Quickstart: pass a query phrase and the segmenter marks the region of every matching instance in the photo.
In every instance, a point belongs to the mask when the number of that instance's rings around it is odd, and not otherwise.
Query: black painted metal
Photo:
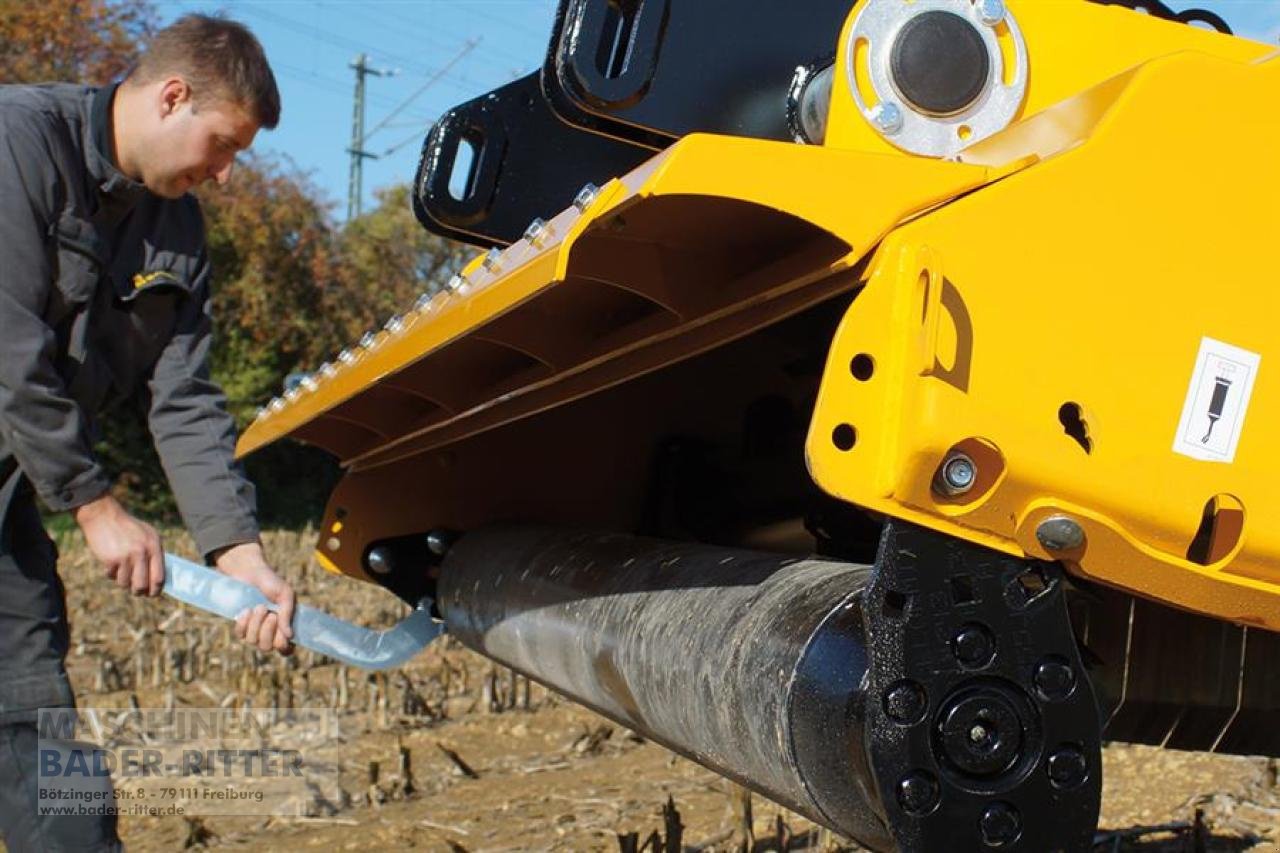
[[[876,849],[889,849],[888,833],[865,796],[850,798],[838,811],[810,784],[822,776],[831,788],[864,787],[856,765],[862,730],[844,711],[857,705],[865,666],[856,596],[867,580],[870,567],[644,539],[616,534],[570,533],[546,528],[506,528],[467,533],[453,548],[442,567],[439,606],[450,631],[465,644],[532,677],[684,755]]]
[[[894,83],[904,99],[916,109],[931,115],[946,116],[961,112],[976,101],[987,85],[991,65],[985,43],[972,23],[952,12],[933,10],[912,17],[902,27],[895,39],[890,52],[890,68]]]
[[[787,97],[797,68],[833,55],[842,26],[854,5],[854,0],[808,0],[800,11],[795,5],[772,0],[563,0],[543,74],[543,90],[556,112],[576,125],[646,143],[665,137],[668,141],[695,131],[791,141],[786,112]]]
[[[436,234],[484,246],[505,245],[519,239],[534,218],[547,219],[569,206],[578,190],[588,182],[599,185],[634,168],[654,153],[650,148],[582,132],[557,119],[542,98],[535,73],[451,109],[436,124],[426,139],[415,182],[414,211],[422,225]],[[468,143],[475,153],[465,189],[457,198],[450,191],[450,183],[462,144]]]
[[[788,120],[788,98],[798,67],[820,65],[833,54],[841,27],[855,0],[809,0],[803,14],[776,0],[562,0],[543,70],[452,109],[442,117],[426,138],[415,183],[414,210],[423,226],[437,234],[483,246],[508,244],[518,239],[533,218],[548,218],[566,207],[585,183],[601,184],[628,171],[684,134],[701,131],[790,141],[794,138]],[[467,190],[456,197],[448,191],[460,147],[466,141],[478,151]]]
[[[886,524],[872,581],[861,600],[871,659],[864,710],[868,755],[881,800],[901,850],[918,851],[999,849],[1013,851],[1090,850],[1101,798],[1101,746],[1099,713],[1069,625],[1062,572],[1056,565],[1025,561],[890,519]],[[924,696],[906,704],[917,712],[901,714],[900,694]],[[923,795],[936,787],[940,794],[932,798]]]
[[[923,851],[982,849],[983,840],[1017,851],[1088,850],[1100,800],[1099,718],[1071,636],[1057,568],[1013,559],[918,528],[888,522],[876,567],[642,539],[618,534],[567,533],[547,528],[499,528],[467,533],[447,556],[439,585],[441,614],[461,642],[875,850]]]

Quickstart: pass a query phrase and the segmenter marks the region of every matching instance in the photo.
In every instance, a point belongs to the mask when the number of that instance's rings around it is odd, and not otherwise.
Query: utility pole
[[[365,79],[367,75],[380,76],[391,76],[394,71],[381,71],[368,67],[368,56],[361,52],[349,66],[356,71],[355,95],[354,99],[352,140],[348,152],[351,156],[348,196],[347,222],[361,214],[363,162],[367,158],[376,159],[377,155],[365,151],[363,147],[365,139],[364,125],[365,113]]]

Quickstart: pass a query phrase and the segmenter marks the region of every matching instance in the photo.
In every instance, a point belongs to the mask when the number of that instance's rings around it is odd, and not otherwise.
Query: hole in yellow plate
[[[851,425],[846,423],[842,423],[835,427],[832,433],[832,441],[835,447],[842,451],[847,451],[852,449],[856,443],[857,437],[856,429]]]
[[[1203,565],[1212,565],[1222,560],[1234,550],[1242,535],[1245,515],[1243,504],[1234,496],[1227,494],[1218,494],[1205,503],[1199,527],[1187,550],[1186,556],[1188,560]]]

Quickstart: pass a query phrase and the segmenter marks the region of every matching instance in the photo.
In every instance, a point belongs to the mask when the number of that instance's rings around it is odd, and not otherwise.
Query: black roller
[[[437,600],[448,628],[464,644],[874,850],[913,853],[943,850],[1089,850],[1101,797],[1099,715],[1071,633],[1058,567],[1016,559],[897,522],[887,523],[875,567],[608,534],[571,532],[535,527],[491,528],[465,534],[441,566]]]
[[[439,591],[441,612],[451,632],[468,646],[525,673],[630,728],[817,821],[881,850],[892,845],[882,819],[870,808],[875,796],[863,789],[861,727],[855,715],[866,665],[857,595],[868,581],[870,567],[603,534],[573,534],[537,528],[513,528],[466,535],[445,560]],[[829,787],[861,790],[851,809],[845,796],[835,803],[824,794]]]

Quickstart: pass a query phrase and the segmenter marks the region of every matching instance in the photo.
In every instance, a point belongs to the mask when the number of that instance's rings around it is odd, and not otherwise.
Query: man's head
[[[116,155],[121,169],[161,197],[176,198],[207,179],[223,183],[229,178],[236,153],[249,147],[259,127],[274,128],[279,121],[280,101],[275,80],[259,41],[241,24],[225,19],[189,14],[157,34],[118,91],[113,109]]]

